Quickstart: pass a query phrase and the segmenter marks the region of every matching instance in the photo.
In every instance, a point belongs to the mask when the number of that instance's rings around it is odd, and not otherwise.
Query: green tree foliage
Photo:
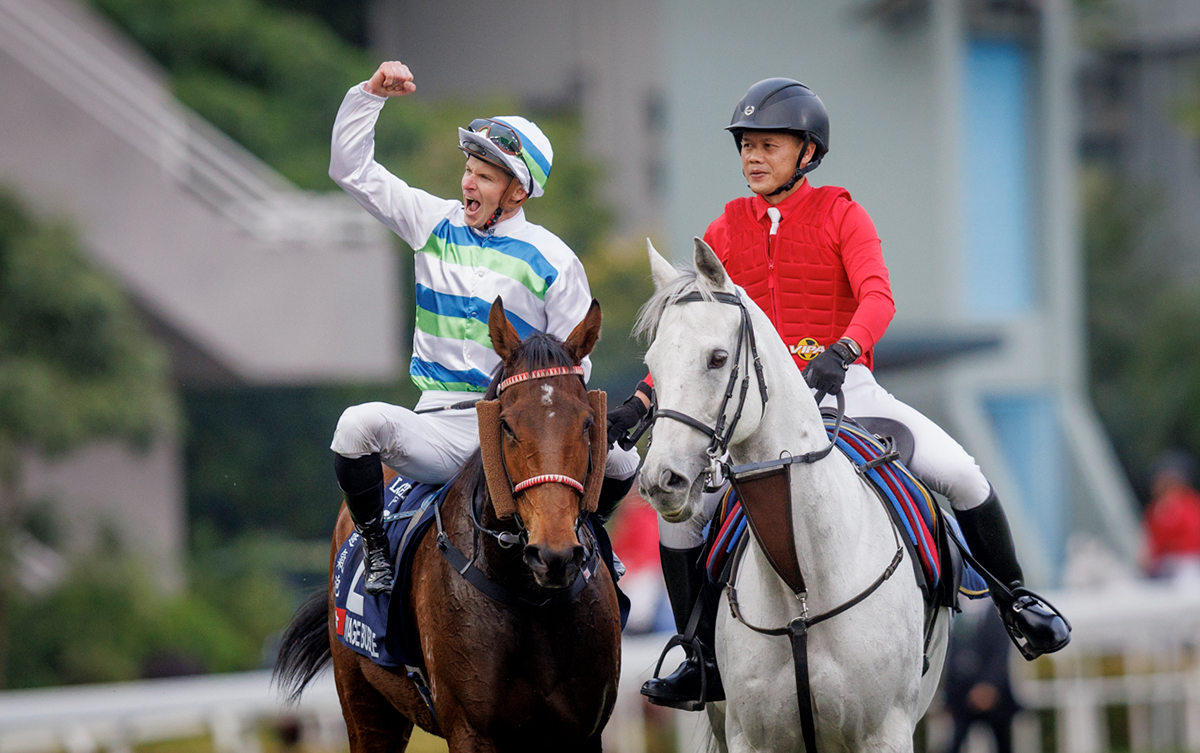
[[[1175,276],[1146,262],[1148,244],[1155,243],[1148,234],[1158,212],[1147,192],[1132,188],[1110,173],[1098,170],[1089,173],[1085,182],[1085,241],[1091,381],[1094,401],[1129,476],[1144,491],[1152,462],[1161,451],[1177,446],[1200,456],[1200,282]]]
[[[251,542],[239,541],[222,549],[201,548],[193,563],[193,586],[188,592],[166,596],[149,581],[139,564],[119,556],[98,556],[77,563],[63,586],[40,596],[21,595],[10,603],[12,647],[6,667],[11,688],[67,684],[125,681],[151,676],[252,670],[264,665],[263,643],[286,622],[295,605],[275,574],[254,559]]]
[[[166,356],[145,333],[129,304],[112,282],[85,262],[74,233],[62,222],[39,222],[11,194],[0,192],[0,670],[5,666],[8,626],[27,627],[22,619],[9,620],[8,608],[21,608],[12,598],[7,535],[21,511],[19,449],[34,448],[46,453],[64,452],[98,437],[117,437],[145,447],[158,435],[173,430],[177,408],[168,385]]]
[[[14,197],[0,192],[0,440],[35,446],[47,452],[61,452],[97,436],[117,436],[145,445],[153,435],[170,429],[175,419],[175,403],[167,387],[165,354],[147,337],[122,293],[113,283],[86,263],[73,233],[66,224],[36,222]]]

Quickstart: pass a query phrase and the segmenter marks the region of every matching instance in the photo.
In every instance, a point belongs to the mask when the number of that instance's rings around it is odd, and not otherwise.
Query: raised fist
[[[412,74],[408,67],[398,61],[389,61],[381,64],[364,87],[367,92],[381,97],[390,97],[403,96],[415,92],[416,88]]]

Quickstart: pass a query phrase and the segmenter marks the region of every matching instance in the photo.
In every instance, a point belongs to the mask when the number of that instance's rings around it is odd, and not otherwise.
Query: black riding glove
[[[623,449],[628,449],[634,444],[630,441],[629,433],[640,424],[649,411],[637,393],[650,394],[650,387],[644,382],[640,382],[634,394],[621,405],[607,413],[607,439],[611,447],[615,442]]]
[[[827,348],[809,363],[803,373],[808,386],[818,390],[818,402],[825,394],[836,395],[840,392],[848,366],[857,359],[849,344],[842,339]]]

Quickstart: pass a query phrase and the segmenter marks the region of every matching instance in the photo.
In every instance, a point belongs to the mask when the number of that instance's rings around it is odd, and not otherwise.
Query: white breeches
[[[955,510],[971,509],[983,503],[991,491],[990,485],[972,456],[956,441],[935,423],[913,408],[897,399],[878,384],[870,370],[861,365],[852,365],[848,370],[843,387],[846,415],[852,417],[882,417],[899,421],[909,428],[914,437],[914,453],[909,469],[932,490],[946,496]],[[703,495],[703,513],[681,523],[668,523],[659,518],[660,541],[665,546],[677,549],[691,548],[703,543],[703,529],[714,512],[724,490]],[[836,396],[826,396],[820,405],[824,408],[836,408]]]
[[[425,483],[445,483],[451,479],[463,463],[479,446],[477,415],[475,409],[447,410],[424,413],[381,402],[372,402],[350,407],[344,411],[338,422],[331,445],[333,451],[351,459],[378,452],[383,462],[403,476]],[[606,470],[607,478],[628,479],[637,469],[639,458],[635,448],[627,451],[614,446],[609,449]],[[415,410],[426,410],[480,398],[479,393],[427,391],[420,398]]]

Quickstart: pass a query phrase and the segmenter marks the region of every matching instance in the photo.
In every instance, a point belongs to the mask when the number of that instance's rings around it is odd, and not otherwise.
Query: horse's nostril
[[[664,487],[673,490],[678,490],[689,486],[686,478],[672,471],[666,471]]]
[[[576,545],[573,550],[573,561],[576,566],[582,566],[585,554],[585,548],[581,545]]]
[[[540,547],[532,545],[527,545],[523,551],[524,558],[528,564],[532,566],[542,564],[541,549]]]

